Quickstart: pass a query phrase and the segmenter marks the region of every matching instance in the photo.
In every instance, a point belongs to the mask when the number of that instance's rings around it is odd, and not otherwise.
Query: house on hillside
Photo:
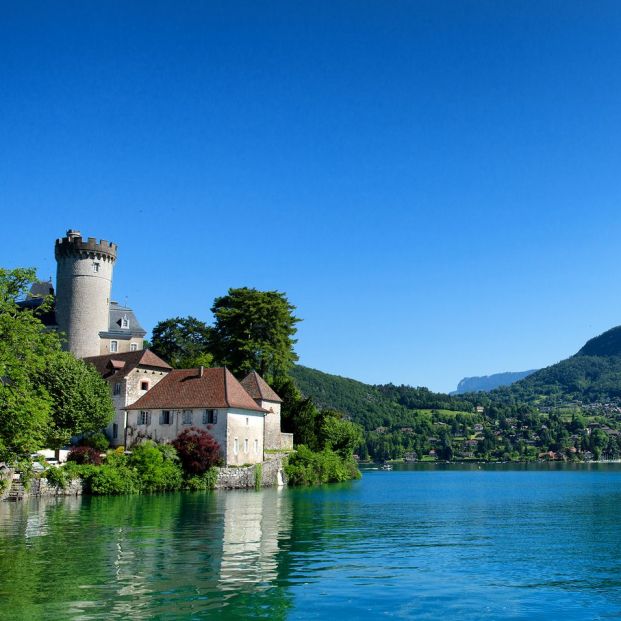
[[[172,367],[149,350],[138,350],[129,352],[108,354],[83,359],[94,366],[100,374],[109,384],[116,413],[115,417],[106,430],[112,446],[126,445],[126,406],[132,404],[159,382],[171,371]]]
[[[147,437],[162,442],[171,442],[183,431],[192,427],[207,430],[216,440],[220,446],[225,465],[239,465],[263,462],[266,433],[265,418],[270,415],[276,416],[274,409],[278,404],[278,424],[280,417],[280,399],[259,375],[245,383],[255,382],[261,395],[255,400],[226,368],[202,368],[172,370],[156,385],[136,401],[125,408],[127,412],[127,445]],[[272,412],[262,405],[272,405]]]

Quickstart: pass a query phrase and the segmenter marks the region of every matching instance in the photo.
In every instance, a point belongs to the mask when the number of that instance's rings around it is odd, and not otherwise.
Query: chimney
[[[199,373],[199,377],[201,377],[202,378],[204,374],[204,367],[202,364],[200,367]]]

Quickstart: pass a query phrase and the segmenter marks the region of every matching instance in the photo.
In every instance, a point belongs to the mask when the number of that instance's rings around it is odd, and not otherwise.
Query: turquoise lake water
[[[0,618],[5,619],[343,619],[606,619],[621,618],[621,465],[600,464],[573,466],[404,466],[391,472],[365,471],[362,481],[323,488],[180,494],[115,498],[78,498],[0,504]]]

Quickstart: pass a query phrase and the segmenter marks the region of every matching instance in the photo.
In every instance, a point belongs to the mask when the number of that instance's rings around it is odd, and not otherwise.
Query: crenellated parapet
[[[103,239],[98,242],[96,238],[90,237],[86,239],[82,238],[80,231],[68,230],[66,237],[57,239],[55,245],[55,257],[57,261],[66,257],[82,259],[95,258],[102,260],[113,262],[116,260],[117,250],[117,245],[113,243]]]

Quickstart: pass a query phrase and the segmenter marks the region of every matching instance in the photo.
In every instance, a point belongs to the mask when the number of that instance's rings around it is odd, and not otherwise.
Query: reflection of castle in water
[[[27,598],[33,607],[42,606],[39,595],[49,587],[49,571],[54,571],[54,592],[63,594],[62,602],[55,602],[69,616],[89,616],[105,599],[108,613],[113,618],[149,619],[159,615],[168,618],[178,618],[226,608],[244,618],[263,616],[268,609],[272,620],[285,619],[291,604],[290,594],[282,578],[287,575],[287,553],[291,546],[292,512],[290,489],[266,488],[260,491],[246,490],[209,493],[181,493],[146,496],[44,498],[0,505],[0,547],[11,545],[11,554],[0,555],[0,574],[28,576],[32,587]],[[10,592],[11,601],[23,603],[24,591],[16,585]],[[56,566],[59,550],[63,551],[62,572]],[[47,617],[57,618],[52,611]]]
[[[220,495],[219,499],[224,519],[222,538],[222,553],[220,566],[219,587],[223,590],[242,590],[246,589],[269,588],[278,575],[278,564],[279,540],[289,539],[291,526],[291,509],[284,490],[280,488],[269,488],[259,493],[252,491],[229,491]]]

